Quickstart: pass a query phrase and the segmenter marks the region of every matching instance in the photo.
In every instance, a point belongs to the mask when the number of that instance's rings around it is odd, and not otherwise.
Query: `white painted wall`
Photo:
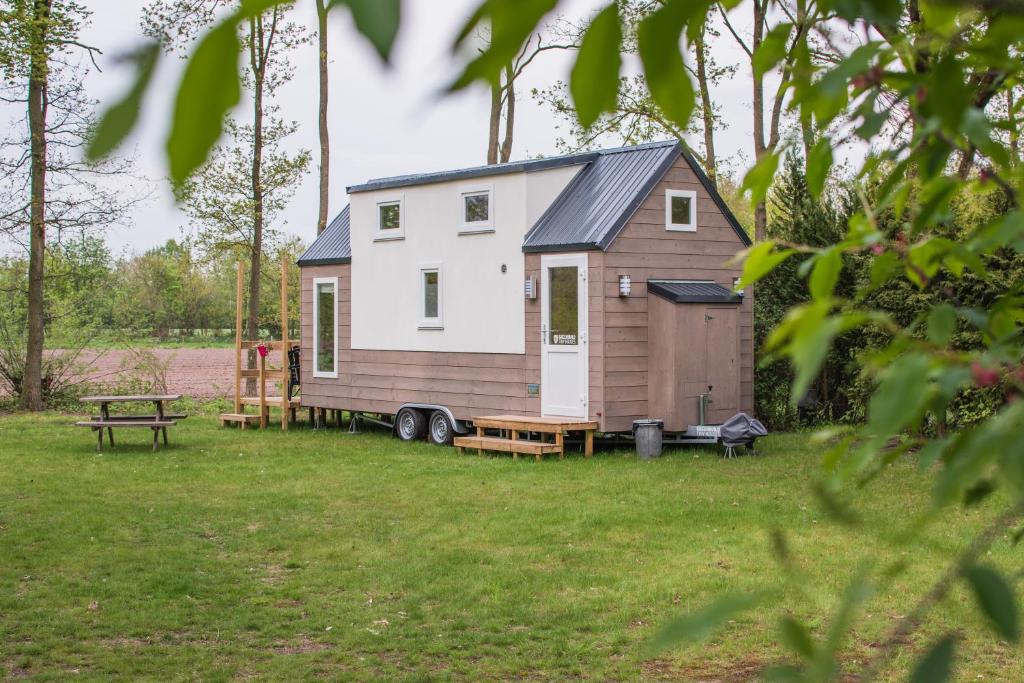
[[[524,259],[521,247],[526,233],[582,166],[572,166],[528,173],[519,173],[354,194],[350,196],[352,264],[352,348],[359,349],[525,354],[524,306]],[[493,233],[460,235],[461,192],[482,187],[492,187]],[[440,263],[444,329],[419,329],[422,316],[420,266]],[[377,241],[377,202],[392,199],[402,195],[404,240]]]

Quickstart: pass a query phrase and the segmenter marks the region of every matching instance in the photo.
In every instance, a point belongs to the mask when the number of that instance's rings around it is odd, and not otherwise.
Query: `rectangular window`
[[[575,346],[579,344],[579,270],[577,266],[549,267],[550,310],[549,311],[550,327],[548,344],[556,346]]]
[[[421,287],[422,317],[419,325],[420,329],[442,329],[442,321],[443,303],[441,281],[441,270],[439,265],[432,264],[421,267],[420,271]]]
[[[666,229],[674,231],[696,231],[696,192],[692,191],[672,190],[666,190]]]
[[[403,198],[398,198],[377,202],[377,231],[376,240],[404,239],[404,203]]]
[[[337,278],[314,278],[314,337],[313,341],[314,377],[322,377],[337,378]]]
[[[462,191],[460,195],[461,199],[460,211],[461,215],[461,225],[460,234],[483,232],[492,232],[493,226],[492,188],[475,188]]]

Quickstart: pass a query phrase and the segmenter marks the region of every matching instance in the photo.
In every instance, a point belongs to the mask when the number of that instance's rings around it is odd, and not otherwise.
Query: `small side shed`
[[[704,423],[717,424],[723,422],[741,410],[740,335],[740,308],[744,297],[715,282],[692,280],[648,280],[647,287],[649,295],[648,310],[648,398],[651,417],[664,420],[665,431],[684,431],[689,426]]]

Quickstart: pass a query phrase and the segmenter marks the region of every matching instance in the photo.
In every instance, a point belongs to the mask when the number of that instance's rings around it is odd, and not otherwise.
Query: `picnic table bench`
[[[100,415],[92,416],[89,420],[76,422],[74,426],[90,428],[98,434],[97,453],[102,451],[104,429],[107,433],[112,447],[114,443],[113,427],[139,428],[150,428],[153,433],[153,451],[157,450],[161,433],[164,445],[168,445],[167,427],[174,426],[178,420],[187,418],[186,414],[166,414],[164,403],[180,399],[182,395],[130,395],[128,396],[87,396],[80,399],[83,403],[100,404]],[[109,408],[111,403],[153,403],[155,407],[155,415],[125,415],[111,416]]]

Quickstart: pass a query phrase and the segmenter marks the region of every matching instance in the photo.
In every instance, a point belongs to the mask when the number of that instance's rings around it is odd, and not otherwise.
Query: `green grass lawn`
[[[639,462],[624,451],[542,462],[458,454],[452,449],[402,444],[384,435],[294,429],[287,433],[220,429],[211,417],[193,417],[171,430],[171,448],[152,454],[148,432],[121,430],[118,448],[97,456],[90,432],[69,427],[72,417],[53,415],[0,417],[0,667],[9,677],[179,680],[279,679],[530,680],[748,680],[762,666],[785,659],[774,628],[783,606],[824,631],[839,590],[866,556],[908,561],[908,570],[867,604],[843,656],[852,670],[938,574],[941,562],[994,514],[997,500],[951,516],[911,542],[901,532],[929,501],[929,482],[910,461],[896,463],[862,498],[863,528],[837,527],[821,513],[810,490],[818,458],[806,435],[780,435],[764,440],[760,458],[720,459],[712,451],[676,450],[653,462]],[[926,639],[951,629],[963,632],[960,680],[1024,680],[1021,650],[998,642],[978,617],[970,595],[958,587],[901,653],[887,677],[901,680]],[[644,647],[664,622],[727,591],[767,590],[773,596],[765,606],[741,616],[709,640],[650,660]],[[771,551],[770,531],[783,529],[802,573],[801,590],[786,583]],[[987,560],[1005,568],[1020,566],[1008,536],[998,541]]]

